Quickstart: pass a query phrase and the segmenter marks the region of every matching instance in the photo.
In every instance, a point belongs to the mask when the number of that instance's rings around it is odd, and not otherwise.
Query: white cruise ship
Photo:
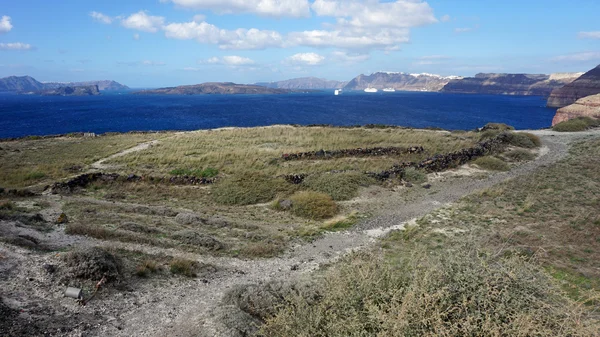
[[[397,91],[393,88],[384,88],[383,91],[386,92],[394,92]]]
[[[378,92],[378,89],[369,87],[365,89],[364,88],[364,92],[369,93],[374,93]]]

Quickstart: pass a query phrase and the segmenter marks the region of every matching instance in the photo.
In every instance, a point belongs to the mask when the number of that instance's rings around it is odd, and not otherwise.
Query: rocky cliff
[[[576,102],[579,99],[588,96],[600,93],[600,64],[597,67],[589,71],[570,83],[553,91],[548,99],[547,106],[560,108]]]
[[[0,79],[0,92],[31,93],[42,93],[48,91],[56,90],[62,87],[86,87],[97,86],[99,91],[109,91],[126,90],[130,88],[117,82],[109,80],[81,82],[69,82],[65,83],[53,82],[42,83],[29,76],[24,76],[20,77],[14,76],[4,78]]]
[[[71,82],[64,83],[52,82],[43,83],[45,89],[47,90],[56,89],[62,87],[70,87],[91,86],[96,85],[100,91],[122,91],[130,89],[128,86],[119,83],[115,81],[109,80],[102,80],[100,81]]]
[[[369,87],[378,89],[391,88],[402,91],[438,91],[446,85],[451,80],[461,78],[456,76],[444,77],[439,75],[429,74],[412,74],[389,72],[379,72],[369,75],[362,74],[356,77],[347,84],[343,89],[346,90],[363,90]]]
[[[69,86],[59,87],[59,88],[42,91],[41,94],[45,96],[87,96],[100,95],[99,89],[97,85],[90,85],[88,86],[77,86],[73,87]]]
[[[561,122],[571,119],[579,117],[587,117],[600,118],[600,94],[596,94],[582,98],[578,100],[574,103],[565,107],[558,109],[556,114],[553,119],[552,124],[553,126]]]
[[[264,87],[283,89],[293,89],[291,90],[300,89],[338,89],[343,87],[348,83],[346,82],[336,81],[313,77],[305,77],[303,78],[298,78],[281,81],[273,82],[267,82],[255,83],[255,85],[266,86]]]
[[[145,90],[134,93],[137,94],[155,94],[178,95],[191,95],[214,94],[283,94],[292,92],[291,90],[285,89],[280,89],[268,88],[263,86],[253,85],[244,85],[227,82],[223,83],[219,82],[213,82],[209,83],[205,83],[196,85],[189,85],[183,86],[162,88],[151,90]]]
[[[32,92],[39,91],[44,89],[44,85],[33,78],[29,76],[24,76],[20,77],[14,76],[4,78],[0,79],[0,92]]]
[[[562,73],[549,75],[541,74],[516,74],[494,73],[481,73],[473,77],[469,77],[450,81],[441,91],[449,93],[488,94],[499,95],[527,95],[548,96],[554,89],[559,88],[573,81],[581,74],[579,73]]]

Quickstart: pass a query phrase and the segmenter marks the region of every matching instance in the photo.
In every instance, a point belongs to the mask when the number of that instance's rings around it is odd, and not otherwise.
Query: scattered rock
[[[49,274],[52,274],[56,272],[56,266],[52,264],[45,264],[41,267]]]
[[[407,187],[413,187],[413,184],[409,182],[406,182],[404,185]]]
[[[432,185],[428,183],[425,183],[420,186],[425,189],[430,189]]]

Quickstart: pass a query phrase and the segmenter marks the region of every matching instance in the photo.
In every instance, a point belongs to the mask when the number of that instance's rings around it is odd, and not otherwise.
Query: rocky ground
[[[247,320],[233,308],[222,304],[222,298],[227,291],[243,284],[258,284],[278,280],[285,281],[311,276],[312,272],[350,252],[366,248],[391,230],[401,230],[414,219],[452,203],[464,196],[514,177],[528,174],[537,168],[549,165],[567,156],[569,143],[584,137],[600,136],[597,130],[581,133],[557,133],[550,131],[530,131],[542,137],[543,145],[536,160],[519,165],[510,171],[485,175],[467,166],[460,169],[431,176],[431,186],[410,200],[401,199],[394,191],[382,189],[366,189],[362,194],[380,194],[377,204],[362,206],[368,209],[373,216],[346,231],[327,234],[309,243],[297,244],[278,257],[252,260],[204,255],[171,248],[163,248],[142,244],[107,242],[83,237],[66,235],[62,225],[43,231],[35,230],[16,221],[0,221],[0,235],[35,242],[36,250],[25,249],[4,242],[0,244],[0,331],[15,336],[50,335],[63,336],[243,336],[247,330]],[[64,277],[70,273],[62,252],[77,247],[98,246],[158,256],[171,256],[194,260],[205,266],[195,278],[157,276],[149,279],[137,278],[116,282],[102,289],[94,299],[84,306],[64,296],[65,286]],[[49,205],[41,215],[48,220],[55,220],[60,212],[61,196],[47,195],[42,198]],[[93,285],[81,284],[89,292]],[[104,165],[101,160],[96,166]]]

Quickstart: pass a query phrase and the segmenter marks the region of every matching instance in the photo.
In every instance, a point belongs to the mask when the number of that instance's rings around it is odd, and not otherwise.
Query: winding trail
[[[194,259],[200,262],[213,264],[221,270],[207,279],[200,278],[163,287],[146,285],[141,289],[136,289],[135,300],[121,302],[123,309],[122,314],[111,324],[105,324],[90,333],[97,336],[225,336],[222,328],[214,318],[214,310],[219,307],[220,300],[228,290],[237,285],[291,279],[318,269],[321,264],[333,262],[349,252],[366,248],[378,238],[393,229],[403,229],[408,220],[420,217],[454,202],[467,195],[515,177],[529,174],[538,168],[547,166],[566,157],[570,142],[584,138],[600,136],[600,130],[581,133],[556,133],[549,131],[529,131],[540,136],[544,145],[537,159],[514,168],[508,172],[495,173],[484,179],[476,180],[466,177],[434,185],[430,193],[408,202],[400,207],[393,205],[386,213],[367,220],[347,231],[327,234],[311,243],[294,246],[280,257],[255,260],[242,260],[235,258],[206,256],[178,251],[127,243],[111,242],[109,246],[152,253],[162,252],[166,254]]]

